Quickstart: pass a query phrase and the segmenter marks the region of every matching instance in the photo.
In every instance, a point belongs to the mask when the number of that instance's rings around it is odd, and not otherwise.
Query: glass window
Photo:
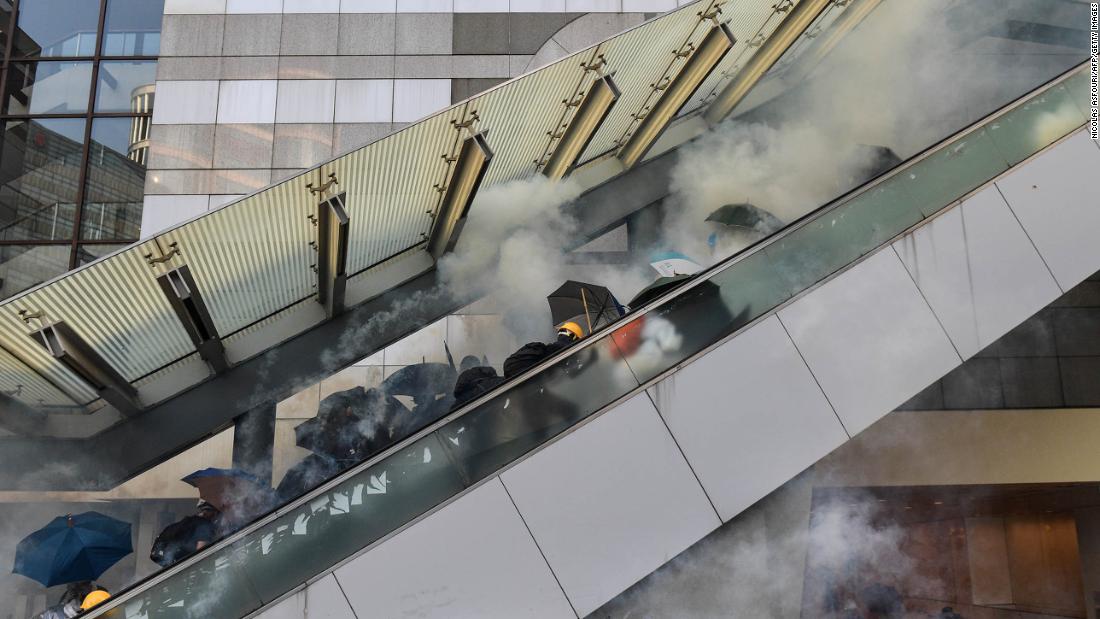
[[[0,0],[0,49],[6,49],[7,40],[9,35],[9,26],[11,22],[12,10],[13,12],[12,3],[8,0]]]
[[[127,246],[126,244],[97,244],[93,245],[85,244],[80,246],[77,252],[77,266],[83,265],[102,257],[113,253]]]
[[[143,144],[135,138],[135,124],[143,119],[133,118],[98,118],[93,120],[86,184],[86,190],[82,221],[82,238],[116,240],[139,238],[145,171],[143,160]]]
[[[85,125],[84,119],[41,119],[37,120],[12,120],[5,123],[0,161],[0,240],[43,239],[72,238],[73,220],[79,184]]]
[[[108,56],[154,56],[159,53],[161,21],[163,16],[163,0],[108,0],[104,39],[102,54]]]
[[[99,20],[100,3],[93,0],[23,0],[19,3],[17,29],[13,57],[36,57],[91,56],[95,54],[96,36]]]
[[[95,112],[125,112],[134,111],[144,113],[151,112],[151,106],[144,105],[144,96],[152,91],[156,72],[156,61],[105,61],[100,63],[96,91]]]
[[[35,246],[13,245],[0,245],[0,298],[6,298],[44,282],[64,273],[69,269],[70,245],[43,245]]]
[[[61,114],[84,113],[87,108],[91,84],[92,62],[36,62],[32,63],[13,63],[9,69],[3,114]]]

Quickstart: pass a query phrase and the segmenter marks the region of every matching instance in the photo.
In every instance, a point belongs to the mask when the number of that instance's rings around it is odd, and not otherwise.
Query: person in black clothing
[[[168,567],[198,551],[215,541],[219,537],[218,525],[221,514],[212,504],[200,500],[196,508],[196,513],[166,527],[157,537],[150,552],[150,559],[163,567]]]

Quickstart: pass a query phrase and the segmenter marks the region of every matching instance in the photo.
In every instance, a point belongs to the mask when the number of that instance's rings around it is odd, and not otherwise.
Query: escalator
[[[356,579],[355,565],[479,492],[481,496],[500,484],[510,489],[513,507],[538,544],[540,532],[530,493],[525,500],[517,470],[550,465],[555,461],[545,453],[595,432],[615,418],[619,430],[632,428],[628,414],[639,405],[655,407],[655,412],[632,413],[646,431],[670,432],[670,446],[680,439],[663,401],[682,372],[696,372],[710,363],[709,383],[721,380],[720,355],[753,337],[770,350],[776,336],[802,360],[802,382],[816,384],[818,402],[829,415],[815,418],[814,426],[796,415],[790,432],[811,431],[822,440],[796,456],[776,454],[776,461],[759,470],[739,469],[719,483],[697,469],[688,481],[706,515],[685,524],[679,551],[873,422],[969,356],[938,302],[943,298],[912,267],[921,264],[897,245],[919,230],[948,224],[953,216],[971,220],[971,235],[981,235],[979,215],[967,213],[1012,213],[1028,249],[1049,262],[1047,288],[1026,282],[1025,272],[1017,285],[1034,293],[1036,307],[1007,308],[997,324],[982,332],[982,338],[999,336],[1061,293],[1074,277],[1061,271],[1052,257],[1074,248],[1042,236],[1053,218],[1061,227],[1088,226],[1098,205],[1075,186],[1059,181],[1095,170],[1100,151],[1085,135],[1086,112],[1075,103],[1085,101],[1088,67],[1081,65],[906,161],[902,165],[806,215],[784,229],[716,264],[630,313],[630,314],[200,553],[120,593],[88,616],[127,617],[249,616],[336,569],[348,574],[342,580],[347,607],[357,611],[372,597],[400,596],[401,592],[370,589],[378,584]],[[815,339],[830,323],[821,316],[854,303],[849,313],[857,316],[878,296],[885,296],[897,305],[899,319],[919,304],[907,345],[912,359],[933,361],[911,365],[895,341],[861,370],[882,372],[879,378],[870,377],[864,397],[851,399],[832,386],[851,378],[843,368],[828,368],[829,348]],[[582,588],[566,574],[559,554],[540,546],[545,575],[557,580],[559,592],[569,603],[560,607],[582,617],[678,552],[674,547],[640,561],[620,556],[623,565],[598,591]],[[1017,196],[1027,188],[1018,180],[1046,174],[1030,188],[1044,192],[1041,207]],[[1082,274],[1100,269],[1100,255],[1079,251]],[[867,331],[896,326],[888,316],[866,321]],[[693,461],[690,445],[660,457]],[[720,496],[718,487],[747,487],[735,500]],[[615,471],[616,446],[605,446],[608,471]],[[433,561],[431,557],[400,556],[399,564]],[[776,435],[760,435],[761,444],[776,440]],[[713,433],[729,432],[729,427],[712,427]],[[407,600],[410,609],[426,600]],[[1060,169],[1061,178],[1042,170]],[[474,560],[469,569],[484,569]]]

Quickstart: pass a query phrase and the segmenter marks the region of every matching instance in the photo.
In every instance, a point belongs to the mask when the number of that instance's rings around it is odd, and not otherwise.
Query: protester
[[[48,608],[36,615],[35,619],[69,619],[76,617],[109,597],[106,589],[90,581],[82,581],[68,584],[57,604]]]
[[[556,341],[546,344],[539,342],[527,343],[506,359],[503,366],[505,379],[509,379],[536,365],[540,362],[580,341],[584,336],[584,331],[577,322],[567,321],[558,327]]]
[[[218,538],[218,531],[221,514],[212,504],[200,500],[196,508],[196,513],[166,527],[155,539],[150,554],[150,560],[164,567],[170,566],[207,546]]]
[[[84,599],[81,605],[81,611],[87,611],[92,609],[110,598],[110,594],[104,589],[99,589],[88,594]]]

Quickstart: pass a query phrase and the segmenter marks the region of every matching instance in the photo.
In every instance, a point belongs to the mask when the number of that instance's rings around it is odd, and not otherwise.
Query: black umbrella
[[[636,295],[627,305],[632,309],[638,308],[684,282],[691,279],[692,275],[676,275],[660,277]]]
[[[383,381],[380,387],[381,391],[393,396],[407,396],[420,397],[451,392],[458,374],[452,364],[438,363],[421,363],[406,366],[396,371]]]
[[[547,297],[551,312],[553,323],[557,325],[580,318],[583,322],[582,326],[589,334],[595,328],[607,322],[612,322],[621,316],[620,305],[610,291],[605,287],[572,280],[569,280]]]
[[[784,226],[782,221],[767,211],[748,203],[737,203],[724,205],[710,214],[705,220],[736,228],[742,228],[760,233],[769,234],[779,230]]]
[[[393,418],[407,409],[395,398],[378,390],[357,387],[329,395],[320,404],[317,416],[295,427],[296,445],[316,453],[338,459],[358,461],[373,451],[376,446],[387,444],[390,438],[390,428]]]

